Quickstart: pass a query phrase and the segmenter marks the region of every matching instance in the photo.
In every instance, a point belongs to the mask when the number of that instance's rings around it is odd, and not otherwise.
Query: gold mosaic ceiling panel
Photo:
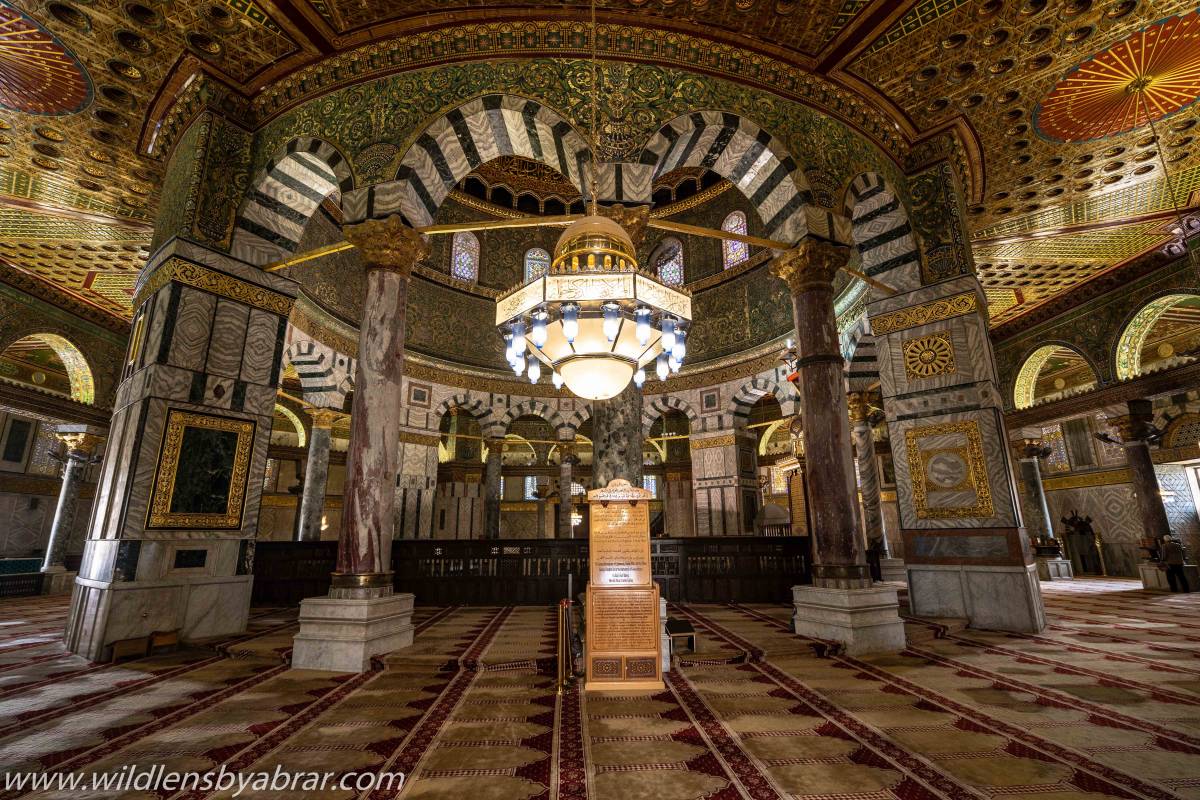
[[[130,318],[133,285],[138,272],[148,255],[149,235],[133,229],[80,222],[53,216],[0,207],[0,230],[5,231],[0,243],[0,269],[17,269],[52,283],[81,299],[111,314],[126,318]]]
[[[1151,23],[1195,9],[1176,0],[914,0],[892,4],[868,0],[600,0],[604,19],[748,50],[842,82],[849,77],[894,105],[874,101],[873,113],[896,116],[920,134],[964,121],[983,146],[985,185],[969,211],[976,256],[996,323],[1010,318],[1163,241],[1171,210],[1200,187],[1200,152],[1196,113],[1181,96],[1183,110],[1161,123],[1161,140],[1176,193],[1167,193],[1154,139],[1141,128],[1096,141],[1060,143],[1038,135],[1034,113],[1074,68],[1118,45]],[[123,256],[112,270],[92,269],[84,257],[143,245],[140,232],[129,242],[106,239],[104,217],[150,222],[158,206],[162,167],[157,153],[144,151],[154,136],[145,119],[159,92],[177,92],[197,70],[210,72],[250,98],[291,70],[375,38],[422,29],[422,42],[449,57],[472,52],[462,41],[474,23],[521,19],[585,21],[588,0],[549,4],[541,0],[464,1],[451,6],[443,0],[309,0],[259,6],[252,0],[89,0],[0,0],[1,24],[17,24],[47,40],[64,63],[75,62],[93,98],[77,113],[52,116],[16,111],[41,101],[43,112],[74,101],[79,82],[39,99],[26,82],[21,98],[0,93],[0,203],[84,213],[95,238],[20,241],[3,233],[5,259],[108,309],[125,313]],[[1170,64],[1186,76],[1200,49],[1189,43]],[[574,53],[586,42],[565,28],[557,47]],[[1061,229],[1080,226],[1090,229],[1067,237]],[[447,29],[440,51],[429,42]],[[25,59],[22,75],[39,66]],[[607,26],[622,36],[634,29]],[[60,245],[78,245],[78,257]]]

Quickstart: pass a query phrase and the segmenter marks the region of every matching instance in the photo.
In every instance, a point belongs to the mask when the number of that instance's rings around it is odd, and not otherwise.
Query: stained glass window
[[[533,475],[527,475],[524,479],[524,499],[528,501],[538,499],[538,491],[537,476]]]
[[[658,486],[658,479],[656,475],[643,475],[643,488],[646,490],[651,492],[654,497],[658,496],[657,488]]]
[[[545,250],[541,248],[532,248],[525,253],[524,268],[525,280],[528,281],[546,274],[550,266],[551,259],[549,253]]]
[[[724,269],[728,269],[747,260],[749,256],[748,246],[745,242],[727,239],[723,241]],[[746,235],[748,231],[746,216],[742,211],[734,211],[726,217],[722,225],[722,231]]]
[[[679,286],[684,283],[684,270],[683,247],[680,241],[672,237],[663,240],[657,248],[654,263],[654,268],[662,282],[668,285]]]
[[[478,238],[471,232],[459,232],[454,235],[452,243],[451,266],[451,276],[463,281],[474,282],[478,280],[480,252],[480,246]]]

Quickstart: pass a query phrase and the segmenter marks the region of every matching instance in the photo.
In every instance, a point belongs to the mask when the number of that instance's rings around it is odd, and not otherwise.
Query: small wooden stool
[[[140,658],[147,656],[148,640],[147,636],[127,639],[115,641],[110,645],[112,649],[111,661],[115,663],[123,658],[135,657]]]
[[[673,653],[678,647],[678,643],[687,642],[689,648],[692,653],[696,653],[696,633],[694,628],[690,623],[685,620],[673,618],[669,618],[666,623],[666,630],[671,640]]]
[[[172,650],[178,646],[179,642],[179,629],[165,631],[156,631],[152,633],[149,638],[148,654],[153,655],[158,648],[171,648]]]

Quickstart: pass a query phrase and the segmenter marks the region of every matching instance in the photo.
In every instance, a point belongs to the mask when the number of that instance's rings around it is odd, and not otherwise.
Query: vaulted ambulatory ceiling
[[[1193,101],[1200,86],[1200,54],[1193,43],[1200,15],[1181,2],[1137,0],[918,0],[609,0],[598,4],[602,156],[607,160],[631,159],[659,127],[682,110],[730,105],[771,132],[783,103],[796,101],[857,132],[889,170],[900,175],[948,155],[961,176],[975,262],[991,304],[993,325],[1002,324],[1099,276],[1169,246],[1200,176]],[[281,0],[271,3],[183,0],[168,5],[150,0],[2,0],[0,9],[0,260],[21,278],[75,311],[128,320],[134,279],[149,250],[152,223],[161,207],[165,157],[198,107],[221,106],[249,132],[337,125],[338,105],[375,104],[366,127],[338,132],[362,146],[348,154],[357,185],[381,179],[409,142],[387,142],[387,132],[413,129],[498,82],[548,99],[579,131],[590,129],[589,3],[352,0]],[[563,177],[512,159],[480,167],[477,177],[487,197],[510,198],[514,210],[551,214],[579,197]],[[840,213],[852,166],[865,158],[864,145],[844,138],[839,145],[791,149],[818,203]],[[788,133],[793,141],[820,126],[819,117]],[[330,104],[303,104],[338,89]]]

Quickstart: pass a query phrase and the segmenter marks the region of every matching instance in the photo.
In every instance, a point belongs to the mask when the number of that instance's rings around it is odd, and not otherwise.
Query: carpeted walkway
[[[64,653],[59,640],[67,600],[46,598],[0,601],[0,771],[114,772],[132,763],[201,772],[224,764],[231,770],[401,771],[410,777],[399,797],[491,800],[538,798],[628,800],[813,798],[844,800],[951,798],[1200,798],[1200,596],[1145,594],[1130,580],[1043,584],[1052,625],[1036,637],[963,630],[949,620],[908,622],[909,648],[901,654],[869,658],[819,657],[811,643],[789,633],[787,607],[695,606],[673,608],[672,614],[689,618],[699,630],[698,653],[683,653],[663,693],[626,697],[554,691],[554,615],[547,607],[418,609],[415,646],[377,660],[371,672],[351,676],[288,669],[295,609],[255,609],[247,634],[174,653],[115,665],[94,665]],[[396,792],[245,792],[240,797],[395,797]],[[231,796],[232,791],[121,794],[165,800]]]

